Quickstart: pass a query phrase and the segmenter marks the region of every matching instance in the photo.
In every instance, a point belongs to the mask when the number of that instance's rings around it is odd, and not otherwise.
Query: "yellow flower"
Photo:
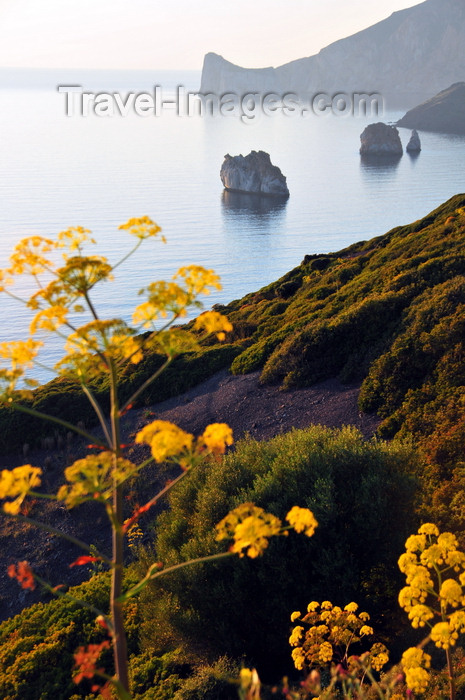
[[[456,631],[460,633],[465,632],[465,610],[462,610],[451,613],[449,620],[450,626]]]
[[[297,532],[302,532],[309,537],[313,536],[315,530],[318,525],[318,523],[313,514],[309,509],[294,506],[286,516],[286,519],[295,530]]]
[[[411,535],[407,540],[405,544],[405,549],[406,547],[407,552],[413,552],[420,551],[420,552],[424,550],[426,546],[426,535],[421,534],[419,535]]]
[[[79,251],[83,243],[88,242],[95,244],[96,242],[90,235],[91,231],[80,226],[76,227],[71,227],[63,231],[58,234],[58,239],[60,247],[66,247],[71,251]]]
[[[0,499],[11,498],[16,499],[12,501],[4,503],[3,508],[5,512],[12,514],[19,514],[21,506],[27,494],[41,483],[40,476],[42,469],[27,464],[10,470],[2,470],[0,474]]]
[[[351,602],[344,607],[344,609],[346,612],[355,613],[357,610],[359,606],[354,602]]]
[[[456,572],[460,571],[460,568],[465,569],[465,555],[463,552],[456,550],[449,550],[446,554],[446,563],[453,568]]]
[[[161,420],[156,420],[144,427],[136,436],[136,442],[150,444],[152,455],[156,461],[161,462],[183,456],[187,452],[191,450],[193,441],[193,435],[189,434],[170,422]]]
[[[294,662],[295,668],[298,670],[302,670],[304,666],[305,660],[305,655],[302,648],[301,647],[297,647],[292,650],[291,655]]]
[[[301,626],[296,626],[293,630],[289,639],[289,644],[292,646],[299,646],[304,632],[304,628]]]
[[[439,595],[442,600],[453,607],[457,607],[462,602],[463,594],[462,588],[458,582],[453,579],[447,579],[442,583]]]
[[[323,601],[321,604],[321,609],[324,610],[330,610],[333,608],[333,604],[329,601]]]
[[[226,423],[214,423],[206,427],[203,434],[198,439],[198,446],[201,448],[205,448],[212,453],[216,455],[223,454],[228,446],[233,445],[233,435],[232,430]]]
[[[152,237],[157,236],[162,229],[148,216],[144,216],[137,218],[135,217],[128,220],[126,223],[119,226],[119,230],[127,230],[132,235],[142,240]],[[164,237],[160,238],[164,243],[165,241]]]
[[[101,256],[75,256],[67,259],[65,265],[56,271],[59,278],[59,284],[64,292],[72,291],[73,294],[83,296],[99,282],[112,279],[112,268],[105,257]]]
[[[456,640],[458,637],[458,633],[450,626],[448,622],[439,622],[432,628],[431,633],[431,638],[432,640],[438,648],[448,649],[451,646],[455,645]]]
[[[402,665],[405,670],[422,666],[429,669],[431,662],[431,656],[418,647],[410,647],[403,653],[402,658]]]
[[[420,590],[409,586],[402,588],[400,592],[399,591],[398,601],[401,608],[408,612],[415,606],[419,604],[425,596],[422,596]]]
[[[151,283],[147,288],[140,290],[139,294],[147,293],[147,300],[135,308],[133,315],[133,323],[136,325],[142,324],[144,328],[151,328],[156,320],[160,318],[167,318],[169,313],[174,317],[182,317],[186,316],[187,308],[194,303],[195,297],[178,284],[172,281],[169,282],[162,280]]]
[[[30,324],[30,331],[31,335],[35,334],[39,330],[43,330],[54,331],[67,321],[68,309],[64,306],[54,305],[37,313]]]
[[[437,541],[438,545],[443,548],[445,552],[452,550],[456,550],[458,547],[458,542],[456,538],[453,534],[448,532],[444,532],[439,535]]]
[[[381,653],[375,656],[371,659],[371,665],[374,669],[375,670],[379,672],[388,662],[389,661],[389,657],[387,653],[383,652],[381,652]]]
[[[425,523],[419,528],[418,533],[419,534],[432,535],[437,537],[439,534],[439,530],[435,524],[429,523]]]
[[[180,268],[174,276],[174,279],[181,278],[183,279],[189,294],[196,296],[203,294],[208,295],[210,292],[210,287],[219,290],[221,289],[221,285],[219,281],[219,276],[215,274],[213,270],[196,265],[191,265]]]
[[[317,610],[319,606],[319,603],[315,601],[310,602],[307,607],[307,612],[311,613]]]
[[[444,552],[442,548],[437,544],[431,544],[427,549],[422,552],[420,556],[420,560],[422,564],[432,568],[436,565],[440,565],[444,563]]]
[[[405,673],[406,679],[406,683],[409,689],[415,693],[421,694],[425,692],[427,688],[428,684],[430,680],[430,674],[423,668],[418,667],[416,668],[408,669]]]
[[[13,253],[10,258],[11,267],[7,271],[13,275],[17,275],[28,274],[32,276],[37,276],[50,269],[53,268],[53,262],[46,256],[56,248],[56,243],[51,240],[37,236],[22,239],[16,246]]]
[[[112,497],[114,486],[121,484],[128,478],[137,471],[137,467],[128,460],[120,458],[115,462],[114,454],[109,451],[103,451],[96,455],[91,454],[82,459],[76,461],[65,469],[65,477],[69,483],[60,488],[57,495],[58,500],[63,500],[68,508],[74,507],[87,500],[98,498],[108,499]]]
[[[234,543],[230,549],[244,557],[244,549],[249,557],[254,558],[260,555],[268,545],[268,538],[274,535],[281,534],[281,521],[273,515],[265,512],[262,508],[256,506],[252,503],[245,503],[232,510],[216,527],[217,532],[216,540],[220,541],[224,539],[234,539]]]
[[[434,586],[429,570],[423,566],[412,567],[407,573],[407,582],[414,588],[419,589],[426,594],[427,590],[432,590]]]
[[[374,633],[373,628],[367,625],[363,625],[360,629],[359,633],[361,637],[362,636],[369,635],[373,635]]]
[[[409,552],[405,552],[399,557],[398,564],[399,568],[402,573],[406,573],[414,566],[418,565],[418,559],[415,553]]]
[[[318,653],[319,658],[322,663],[328,663],[332,660],[333,656],[333,649],[330,643],[326,641],[321,644],[319,648],[319,655]]]
[[[33,366],[33,363],[39,349],[43,344],[42,342],[34,341],[31,339],[24,341],[12,341],[0,343],[0,357],[9,360],[13,370],[20,369],[22,370]]]
[[[293,622],[297,619],[301,617],[301,613],[300,611],[296,611],[292,613],[290,617],[291,621],[292,622]]]
[[[370,616],[369,614],[365,612],[361,612],[359,615],[359,619],[362,621],[366,621],[365,622],[370,620]]]
[[[423,627],[428,620],[432,619],[434,615],[430,608],[426,606],[421,604],[417,604],[412,607],[409,612],[409,617],[412,621],[412,625],[414,628]]]
[[[223,341],[225,338],[225,333],[233,331],[233,326],[225,316],[216,311],[208,311],[203,313],[195,319],[194,326],[194,330],[205,330],[208,334],[212,333],[216,333],[218,340]]]

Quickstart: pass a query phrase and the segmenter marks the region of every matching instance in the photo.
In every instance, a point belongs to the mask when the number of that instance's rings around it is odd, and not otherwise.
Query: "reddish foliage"
[[[29,565],[27,561],[23,561],[16,564],[18,565],[12,564],[8,567],[8,576],[11,578],[16,578],[23,589],[35,589],[35,583],[32,570]]]
[[[80,566],[88,563],[95,562],[100,560],[100,557],[96,557],[87,555],[82,555],[69,565],[70,569],[71,568],[75,566]]]
[[[99,644],[90,644],[86,647],[79,647],[77,651],[74,655],[75,659],[75,667],[80,671],[73,677],[73,681],[77,684],[84,678],[92,678],[96,673],[99,674],[103,673],[104,669],[103,668],[97,669],[96,664],[98,658],[103,649],[110,647],[110,640],[105,640]]]

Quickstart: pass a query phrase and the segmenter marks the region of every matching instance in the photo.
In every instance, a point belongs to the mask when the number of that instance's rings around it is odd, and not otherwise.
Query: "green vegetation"
[[[314,426],[261,443],[249,439],[238,442],[235,451],[204,469],[196,470],[171,493],[170,508],[154,521],[155,551],[140,549],[137,563],[126,579],[125,588],[137,580],[154,556],[166,566],[221,550],[222,544],[214,540],[214,525],[232,508],[250,499],[279,517],[295,504],[313,509],[320,523],[312,539],[293,534],[271,540],[266,555],[252,562],[248,557],[192,567],[150,583],[140,597],[131,599],[125,610],[132,690],[135,700],[196,700],[202,698],[235,699],[238,691],[226,681],[238,676],[241,657],[256,663],[266,678],[279,679],[278,673],[292,668],[288,645],[289,613],[296,605],[305,608],[308,598],[333,596],[339,600],[354,596],[369,607],[384,635],[398,629],[399,619],[395,598],[402,580],[395,564],[414,522],[412,505],[415,492],[415,452],[399,443],[366,442],[355,429],[332,430]],[[70,680],[76,647],[102,640],[106,633],[95,624],[95,614],[64,598],[45,604],[35,605],[0,625],[0,696],[6,700],[78,700],[90,692],[86,681],[77,686]],[[72,591],[74,595],[104,609],[108,602],[109,575],[103,572]],[[111,654],[105,651],[100,664],[111,672]]]
[[[145,572],[149,562],[162,561],[165,567],[220,551],[214,536],[214,525],[241,502],[252,501],[281,519],[293,504],[312,509],[320,524],[312,540],[291,535],[271,541],[264,559],[217,562],[209,567],[199,564],[149,583],[139,601],[127,607],[131,682],[135,699],[157,700],[229,697],[225,677],[233,676],[242,658],[257,665],[265,680],[276,681],[290,666],[287,641],[290,611],[304,608],[311,598],[342,603],[355,599],[370,615],[397,660],[409,633],[395,602],[402,582],[396,567],[407,533],[426,519],[463,537],[465,517],[465,195],[458,195],[419,221],[329,255],[307,255],[302,264],[271,285],[219,308],[234,325],[225,345],[204,340],[199,351],[182,354],[139,400],[146,405],[181,392],[226,366],[236,374],[260,370],[262,383],[277,383],[285,390],[337,376],[344,382],[361,382],[360,408],[383,418],[378,437],[400,440],[366,442],[354,428],[337,431],[316,427],[289,433],[262,444],[248,438],[237,444],[234,452],[193,473],[171,493],[170,508],[155,520],[140,521],[146,530],[153,527],[153,548],[140,549],[132,574]],[[0,693],[7,699],[67,700],[86,696],[90,688],[69,682],[75,647],[101,639],[92,614],[60,600],[26,610],[19,616],[0,625]],[[90,420],[77,388],[69,379],[59,379],[33,392],[30,407],[71,421]],[[25,433],[32,444],[43,436],[43,423],[0,408],[0,447],[5,451],[19,447]],[[161,365],[162,357],[150,351],[142,362],[120,373],[121,403]],[[104,604],[107,579],[105,574],[80,587],[80,596],[89,595],[95,605]],[[108,404],[106,381],[95,380],[92,391],[106,411]],[[102,654],[102,664],[109,668],[111,660]],[[60,674],[54,668],[60,657]]]
[[[432,494],[427,500],[428,507],[434,507],[436,521],[455,531],[464,526],[465,482],[463,463],[465,433],[465,195],[457,195],[423,219],[410,225],[396,228],[382,236],[355,244],[333,255],[306,256],[301,265],[273,284],[223,308],[236,329],[242,330],[243,351],[232,361],[232,371],[239,374],[261,369],[261,382],[282,384],[283,389],[308,385],[337,375],[343,382],[361,381],[360,409],[377,413],[384,419],[378,433],[387,439],[396,435],[412,437],[423,453],[427,465],[424,490]]]
[[[411,449],[396,443],[366,442],[355,429],[331,430],[316,426],[277,437],[265,443],[247,439],[237,443],[235,451],[207,470],[199,470],[172,492],[169,509],[157,519],[155,530],[155,557],[169,565],[220,550],[213,537],[213,524],[240,503],[250,501],[281,518],[294,503],[311,509],[320,524],[311,540],[293,536],[270,542],[265,556],[253,562],[243,559],[196,567],[152,584],[142,600],[144,611],[141,629],[145,642],[158,654],[175,644],[199,650],[209,658],[217,652],[237,658],[243,654],[271,678],[279,667],[284,672],[289,662],[286,634],[276,634],[277,629],[288,630],[290,610],[306,605],[308,596],[345,600],[355,596],[379,616],[394,607],[398,588],[397,558],[411,526],[415,483],[413,475],[415,460]],[[153,552],[148,552],[142,563],[153,558]]]
[[[235,346],[222,344],[207,346],[203,351],[185,353],[175,359],[159,378],[155,385],[148,386],[138,401],[137,406],[149,405],[186,391],[224,367],[230,364],[239,351]],[[59,377],[33,391],[32,398],[22,400],[23,405],[73,423],[80,421],[91,426],[95,421],[95,415],[78,382],[64,377]],[[0,406],[0,449],[4,454],[22,447],[26,435],[29,446],[41,446],[41,442],[47,430],[47,426],[42,419],[24,415],[13,409],[5,406]],[[152,351],[148,353],[143,363],[124,368],[119,381],[120,400],[123,404],[132,394],[141,385],[162,366],[165,357]],[[89,383],[92,393],[105,411],[109,410],[109,385],[108,378],[104,376]]]

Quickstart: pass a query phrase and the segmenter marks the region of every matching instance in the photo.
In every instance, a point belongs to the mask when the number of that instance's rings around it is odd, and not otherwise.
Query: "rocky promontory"
[[[353,35],[334,42],[314,55],[294,60],[278,67],[256,68],[245,68],[234,64],[216,53],[206,54],[202,74],[200,92],[220,95],[230,92],[240,95],[250,92],[285,94],[290,91],[304,97],[324,92],[330,96],[342,91],[346,93],[381,93],[388,104],[394,103],[409,108],[430,97],[447,85],[463,79],[465,72],[465,3],[461,0],[428,0],[416,5],[413,0],[414,6],[394,12],[391,16]]]
[[[410,110],[397,122],[397,126],[434,132],[465,135],[465,82],[457,82],[426,101]]]
[[[382,122],[378,122],[367,126],[360,137],[361,141],[360,154],[363,156],[400,156],[404,153],[398,130],[394,127],[386,124]]]
[[[410,139],[406,147],[406,151],[409,153],[419,153],[421,150],[421,142],[417,130],[413,129]]]
[[[271,163],[270,155],[263,151],[253,151],[246,156],[240,155],[236,156],[226,155],[220,171],[220,175],[223,185],[227,190],[268,196],[289,197],[289,191],[285,177],[279,168]]]

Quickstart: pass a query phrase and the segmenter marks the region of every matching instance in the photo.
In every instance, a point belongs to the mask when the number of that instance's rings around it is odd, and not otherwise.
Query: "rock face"
[[[436,132],[465,135],[465,82],[459,82],[440,92],[432,98],[410,110],[398,121],[398,126]]]
[[[402,156],[403,150],[398,131],[395,127],[386,124],[381,122],[367,125],[360,137],[361,141],[360,154],[366,156]]]
[[[246,156],[240,155],[236,156],[226,155],[220,171],[220,176],[224,187],[228,190],[269,196],[288,197],[289,193],[285,177],[277,166],[272,165],[269,154],[262,151],[253,151]]]
[[[461,0],[428,0],[420,4],[394,13],[386,19],[358,33],[335,42],[322,50],[316,55],[296,60],[276,68],[248,69],[234,65],[217,54],[210,53],[205,56],[200,92],[220,95],[230,91],[239,95],[249,91],[272,92],[282,95],[287,92],[295,92],[301,95],[314,95],[321,92],[332,95],[342,92],[381,93],[390,105],[390,97],[395,94],[397,104],[408,108],[430,97],[447,85],[463,79],[465,71],[465,2]]]
[[[417,130],[413,129],[410,139],[406,147],[406,151],[410,153],[419,153],[421,150],[421,144],[419,136]]]

